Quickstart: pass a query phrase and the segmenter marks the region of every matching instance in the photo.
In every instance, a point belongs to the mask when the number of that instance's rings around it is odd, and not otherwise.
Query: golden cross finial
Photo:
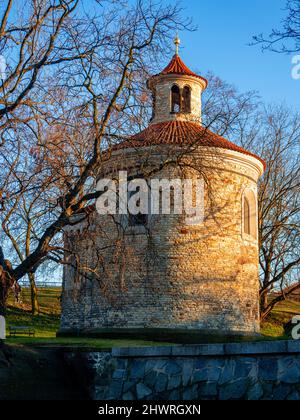
[[[174,43],[176,47],[175,53],[177,54],[175,55],[179,55],[179,47],[181,42],[179,37],[177,33],[175,40],[174,38]]]

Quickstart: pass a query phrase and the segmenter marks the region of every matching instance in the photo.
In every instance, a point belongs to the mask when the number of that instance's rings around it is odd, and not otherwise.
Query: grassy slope
[[[280,303],[276,306],[262,326],[262,334],[266,336],[277,338],[291,338],[285,331],[284,326],[291,322],[292,318],[296,315],[300,315],[300,302],[296,302],[287,300]]]
[[[30,312],[31,307],[30,304],[30,294],[28,289],[24,289],[22,292],[19,303],[15,302],[13,296],[10,297],[7,312],[7,328],[9,325],[18,326],[31,326],[35,329],[37,337],[54,338],[59,327],[60,317],[60,304],[61,288],[52,288],[46,289],[42,288],[39,293],[39,298],[41,313],[39,316],[33,317]]]
[[[59,328],[60,316],[60,300],[61,290],[58,288],[51,288],[47,289],[41,289],[39,298],[41,307],[41,315],[34,317],[30,314],[30,298],[29,291],[24,289],[22,293],[22,302],[18,303],[14,302],[13,297],[10,298],[7,316],[7,326],[12,325],[32,326],[36,332],[36,338],[30,338],[26,337],[20,338],[9,338],[8,342],[13,344],[39,344],[50,343],[54,345],[77,345],[101,348],[109,348],[115,346],[131,346],[162,345],[167,343],[155,343],[150,341],[132,340],[120,340],[84,338],[56,338],[56,332]],[[285,334],[284,325],[291,321],[292,317],[300,313],[300,303],[289,301],[280,303],[262,326],[262,335],[268,339],[279,339],[290,338]]]

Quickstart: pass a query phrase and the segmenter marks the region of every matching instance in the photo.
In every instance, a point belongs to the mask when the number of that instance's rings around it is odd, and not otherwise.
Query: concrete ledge
[[[169,357],[167,356],[180,357],[207,356],[253,355],[284,354],[300,354],[300,340],[298,341],[277,341],[257,342],[241,343],[219,344],[214,344],[186,346],[154,347],[128,348],[112,348],[112,357],[124,357],[128,358],[137,357]]]
[[[287,344],[287,352],[290,353],[299,353],[300,344],[300,340],[291,340],[286,342]]]
[[[275,354],[288,353],[288,341],[268,341],[266,342],[239,343],[233,343],[225,344],[224,349],[226,355],[236,355],[259,354]],[[300,341],[297,346],[297,351],[300,352]]]
[[[173,347],[167,347],[163,346],[161,347],[145,347],[133,348],[135,347],[129,348],[112,348],[112,356],[115,357],[153,357],[170,356],[172,355]]]
[[[173,348],[172,350],[172,354],[173,356],[184,357],[197,355],[195,356],[221,356],[225,354],[224,348],[224,344],[202,344],[204,345],[190,346],[183,346],[179,348]]]

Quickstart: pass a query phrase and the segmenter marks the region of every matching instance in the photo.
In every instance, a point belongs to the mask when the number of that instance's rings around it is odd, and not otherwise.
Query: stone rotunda
[[[150,124],[146,129],[115,146],[99,171],[98,178],[118,178],[119,171],[127,171],[129,178],[160,179],[203,179],[205,187],[204,198],[204,221],[196,225],[186,224],[184,214],[141,214],[124,216],[99,215],[94,205],[78,217],[80,222],[64,232],[66,248],[71,251],[66,257],[70,263],[64,267],[62,306],[61,333],[113,329],[187,329],[225,332],[259,332],[258,229],[257,204],[257,181],[264,171],[265,164],[262,159],[212,132],[202,125],[201,114],[201,96],[207,85],[207,80],[191,71],[183,62],[178,53],[179,40],[176,38],[176,53],[166,68],[160,73],[150,78],[147,85],[153,95],[153,114]]]

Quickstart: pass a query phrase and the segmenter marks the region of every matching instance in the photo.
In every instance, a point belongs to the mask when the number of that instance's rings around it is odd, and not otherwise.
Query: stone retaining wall
[[[144,348],[113,349],[112,351],[83,353],[75,357],[75,353],[69,353],[65,356],[69,364],[76,365],[87,369],[89,381],[89,392],[92,399],[97,400],[228,400],[300,400],[300,342],[284,341],[280,342],[266,342],[235,344],[224,344]]]

